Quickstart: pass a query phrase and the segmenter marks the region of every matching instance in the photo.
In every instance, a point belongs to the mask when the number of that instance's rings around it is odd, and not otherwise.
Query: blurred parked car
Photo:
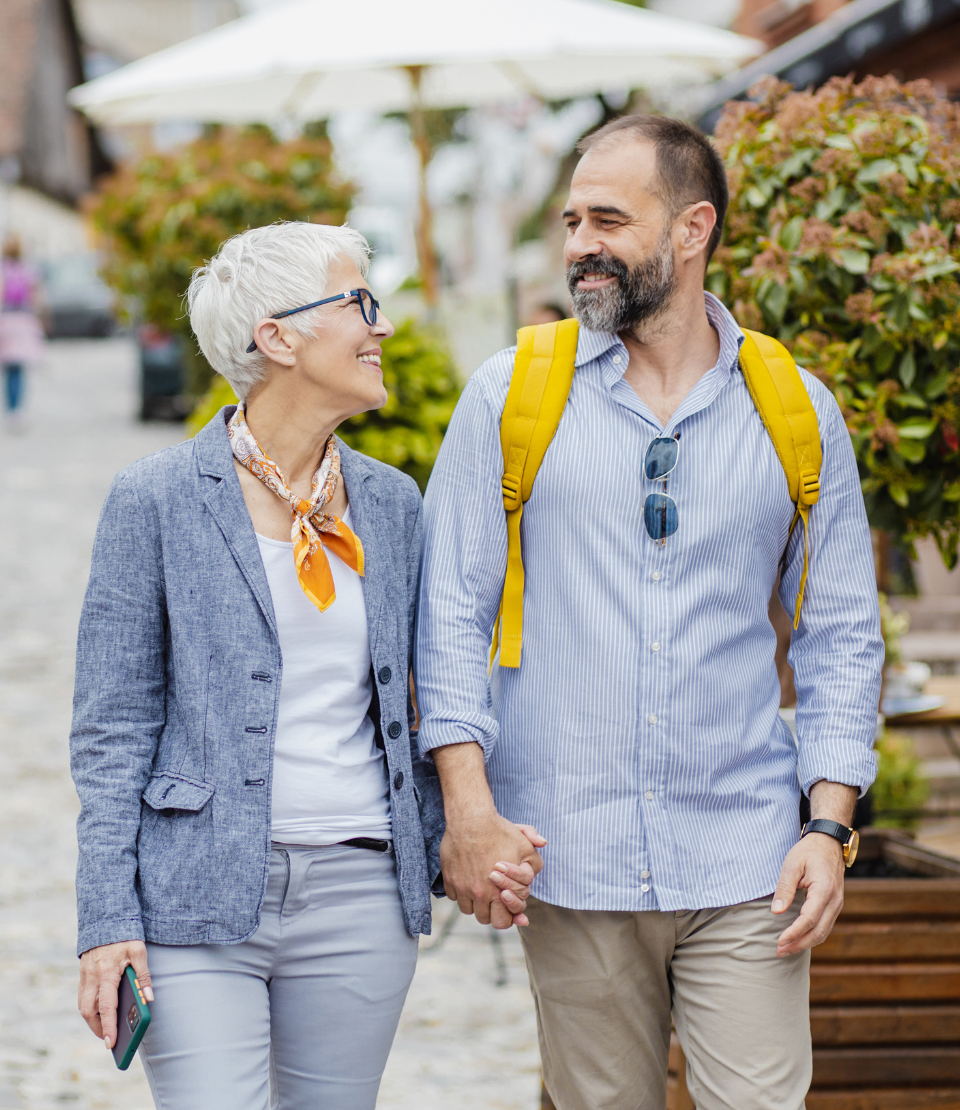
[[[115,328],[115,295],[98,274],[99,258],[94,252],[51,259],[42,265],[46,325],[49,338],[96,338],[110,336]]]
[[[191,408],[182,396],[184,377],[182,342],[180,338],[150,325],[142,325],[137,330],[137,339],[140,356],[140,419],[183,420]]]

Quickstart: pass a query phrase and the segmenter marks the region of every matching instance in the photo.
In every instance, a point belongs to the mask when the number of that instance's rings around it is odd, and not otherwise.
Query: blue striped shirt
[[[817,379],[801,371],[818,417],[823,453],[820,501],[811,511],[809,576],[800,625],[789,650],[798,696],[796,744],[778,715],[779,691],[768,603],[786,547],[780,597],[792,614],[803,561],[802,525],[787,539],[794,510],[780,463],[736,363],[742,333],[721,303],[706,293],[708,315],[721,340],[720,356],[663,426],[622,377],[630,356],[618,336],[581,329],[571,396],[521,519],[526,574],[522,667],[488,669],[488,652],[505,574],[507,539],[501,488],[500,417],[511,377],[514,348],[486,361],[466,385],[437,461],[425,500],[425,545],[415,662],[422,751],[472,740],[482,745],[495,802],[505,818],[535,825],[549,842],[533,893],[546,902],[582,910],[677,910],[729,905],[773,893],[783,858],[799,836],[798,792],[823,779],[866,789],[875,776],[873,746],[883,652],[870,536],[851,441],[835,399]],[[649,538],[642,520],[643,498],[661,486],[645,479],[641,463],[652,437],[681,431],[679,462],[667,489],[678,505],[679,530],[662,547]]]

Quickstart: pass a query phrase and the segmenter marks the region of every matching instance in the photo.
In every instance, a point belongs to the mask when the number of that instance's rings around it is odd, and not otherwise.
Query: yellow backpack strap
[[[491,654],[491,666],[499,646],[501,667],[519,668],[522,645],[524,577],[520,533],[523,504],[530,496],[539,467],[556,431],[568,397],[573,378],[578,336],[577,320],[564,320],[520,329],[513,373],[501,420],[501,441],[504,463],[502,485],[503,501],[507,517],[508,543],[507,569]]]
[[[797,506],[790,530],[791,536],[798,519],[802,520],[804,529],[804,562],[795,609],[794,630],[798,627],[808,568],[808,531],[809,509],[819,498],[819,478],[822,461],[821,442],[816,414],[793,358],[779,340],[744,328],[745,339],[740,351],[740,364],[748,387],[760,416],[770,436],[786,475],[790,496]]]

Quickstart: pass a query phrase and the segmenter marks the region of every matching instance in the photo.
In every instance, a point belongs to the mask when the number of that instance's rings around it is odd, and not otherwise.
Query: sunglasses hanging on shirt
[[[667,538],[678,530],[678,517],[676,501],[666,494],[668,476],[677,468],[680,432],[671,437],[658,436],[649,444],[644,461],[644,472],[647,479],[664,482],[662,491],[648,495],[644,502],[643,511],[645,527],[651,538],[663,546]]]

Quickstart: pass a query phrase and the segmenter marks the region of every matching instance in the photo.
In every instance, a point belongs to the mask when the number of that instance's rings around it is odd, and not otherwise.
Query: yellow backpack
[[[572,385],[579,327],[576,319],[520,328],[513,373],[501,420],[501,441],[504,464],[502,491],[508,531],[508,554],[506,574],[491,654],[491,663],[500,649],[499,666],[519,668],[522,646],[524,575],[520,534],[523,504],[529,499],[539,467],[557,429]],[[822,453],[816,414],[791,355],[778,340],[744,328],[745,339],[740,351],[740,366],[757,409],[773,443],[785,473],[791,498],[797,507],[789,532],[791,536],[799,518],[804,524],[804,561],[795,610],[794,629],[798,627],[807,574],[807,540],[809,508],[818,501]]]

